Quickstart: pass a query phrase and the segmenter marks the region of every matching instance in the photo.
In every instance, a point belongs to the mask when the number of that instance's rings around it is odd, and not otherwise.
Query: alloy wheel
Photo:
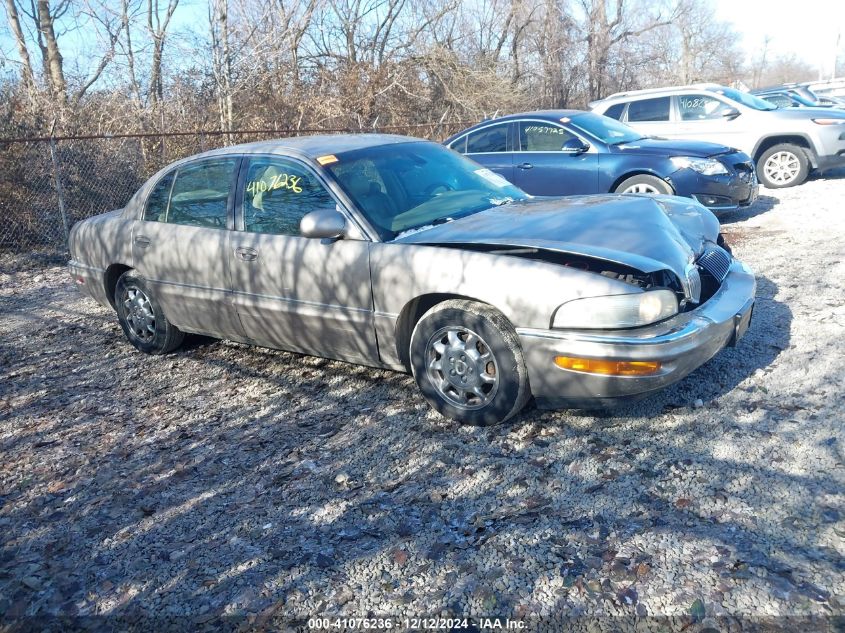
[[[779,185],[785,185],[795,180],[798,176],[801,170],[801,163],[798,157],[793,152],[782,150],[771,155],[766,161],[764,165],[764,172],[769,181]]]
[[[130,286],[125,289],[121,299],[123,304],[125,319],[133,336],[139,340],[145,342],[151,341],[155,337],[156,325],[155,315],[150,300],[145,293],[135,286]]]
[[[430,338],[426,348],[427,376],[443,398],[455,407],[466,410],[478,409],[484,407],[495,397],[499,384],[499,367],[490,347],[476,332],[467,328],[456,326],[449,326],[439,330]]]
[[[623,190],[621,193],[625,194],[632,193],[649,194],[653,195],[662,193],[654,186],[646,183],[638,183],[630,186]]]

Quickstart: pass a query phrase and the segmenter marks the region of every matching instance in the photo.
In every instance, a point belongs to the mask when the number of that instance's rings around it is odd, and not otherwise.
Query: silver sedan
[[[755,293],[754,275],[725,248],[715,216],[694,201],[666,196],[608,195],[550,199],[532,198],[494,173],[436,144],[400,136],[349,135],[302,137],[219,149],[179,161],[153,176],[122,209],[82,221],[71,230],[69,269],[80,289],[104,305],[113,307],[128,341],[143,353],[160,354],[175,350],[189,332],[412,373],[426,399],[440,413],[468,424],[494,424],[515,415],[533,397],[540,407],[589,407],[640,396],[681,379],[743,334],[750,320]]]

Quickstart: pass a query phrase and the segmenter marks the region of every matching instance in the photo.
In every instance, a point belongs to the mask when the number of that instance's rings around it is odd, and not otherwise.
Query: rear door
[[[242,338],[242,330],[230,301],[227,248],[232,223],[232,203],[240,157],[226,157],[192,161],[181,165],[161,178],[148,196],[143,217],[136,225],[133,234],[133,254],[136,271],[146,279],[159,300],[168,319],[183,330],[221,337]]]
[[[675,126],[671,119],[672,105],[671,97],[665,96],[652,98],[637,100],[629,102],[626,114],[626,122],[635,129],[645,135],[669,138],[677,138]]]
[[[584,141],[562,126],[551,122],[539,120],[521,120],[516,122],[518,151],[514,153],[514,183],[529,194],[541,196],[556,196],[598,193],[598,154],[593,147],[585,152],[564,151],[564,145],[569,141],[577,140]]]
[[[373,322],[372,294],[369,269],[369,242],[362,239],[321,240],[302,237],[299,230],[300,219],[311,211],[336,207],[337,202],[314,170],[296,158],[276,156],[253,156],[243,167],[238,188],[236,214],[237,231],[233,233],[228,253],[232,274],[233,301],[247,336],[260,345],[351,361],[367,362],[378,358]]]

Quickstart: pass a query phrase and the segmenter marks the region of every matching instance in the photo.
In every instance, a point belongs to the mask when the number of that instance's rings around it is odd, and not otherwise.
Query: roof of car
[[[587,111],[574,109],[550,109],[548,110],[540,110],[517,113],[502,116],[495,120],[511,120],[529,117],[546,118],[550,120],[558,120],[565,117],[573,116],[585,113]]]
[[[591,102],[591,105],[601,102],[624,97],[636,96],[654,94],[670,93],[683,90],[688,90],[692,89],[699,90],[704,89],[721,88],[721,85],[714,83],[701,83],[686,85],[625,91],[612,94],[602,99]]]
[[[499,123],[528,118],[542,119],[554,122],[558,122],[564,118],[589,113],[589,111],[573,109],[554,109],[550,110],[540,110],[523,112],[505,115],[498,117],[483,120],[448,137],[443,143],[448,143],[472,130],[494,123]]]
[[[389,134],[367,133],[357,134],[331,134],[303,136],[273,139],[225,147],[214,149],[198,155],[191,158],[225,155],[233,153],[249,154],[262,153],[283,153],[287,151],[292,151],[313,158],[376,146],[419,141],[424,139],[407,136]]]

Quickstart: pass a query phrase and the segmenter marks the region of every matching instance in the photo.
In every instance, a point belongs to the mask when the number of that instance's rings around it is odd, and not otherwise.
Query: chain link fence
[[[217,147],[274,138],[319,133],[361,132],[355,129],[241,130],[230,132],[205,131],[152,134],[98,135],[13,139],[0,139],[0,251],[23,253],[32,251],[60,255],[66,252],[68,232],[74,223],[91,216],[124,206],[144,181],[161,168],[181,158]],[[405,134],[439,141],[466,126],[466,122],[441,122],[379,128],[371,131]]]

